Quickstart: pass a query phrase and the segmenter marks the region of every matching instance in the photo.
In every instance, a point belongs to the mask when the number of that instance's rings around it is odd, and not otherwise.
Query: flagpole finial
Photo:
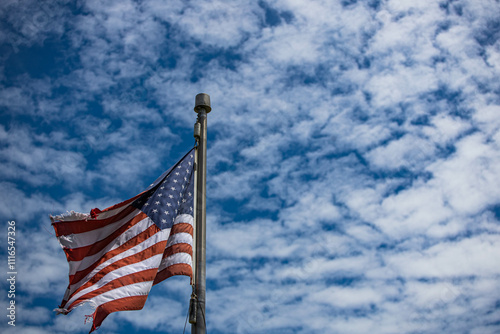
[[[210,95],[203,93],[199,93],[201,94],[197,94],[195,100],[195,104],[194,111],[197,112],[200,108],[204,108],[207,114],[208,113],[211,111]]]

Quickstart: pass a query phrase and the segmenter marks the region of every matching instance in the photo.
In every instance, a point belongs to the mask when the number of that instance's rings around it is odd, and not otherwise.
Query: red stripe
[[[190,265],[182,263],[178,263],[180,264],[175,264],[168,267],[161,271],[157,274],[153,283],[153,285],[155,285],[168,278],[172,276],[178,275],[182,275],[187,276],[191,278],[191,284],[192,282],[192,268]]]
[[[130,310],[138,310],[142,309],[147,299],[147,295],[143,296],[133,296],[114,300],[104,304],[100,305],[96,310],[93,315],[93,324],[90,332],[96,330],[101,324],[104,319],[111,313],[119,311]]]
[[[136,216],[135,216],[127,223],[126,223],[116,230],[106,238],[96,242],[96,243],[90,245],[77,248],[70,249],[68,248],[64,249],[68,261],[80,261],[87,256],[97,254],[103,249],[111,242],[127,230],[147,217],[147,215],[140,211]]]
[[[180,243],[167,247],[165,250],[163,254],[163,259],[174,254],[181,253],[186,253],[192,256],[192,246],[186,243]]]
[[[113,223],[125,217],[138,208],[130,206],[131,207],[126,208],[115,215],[104,219],[99,219],[79,220],[64,222],[66,221],[54,222],[53,224],[57,238],[64,235],[75,234],[92,231]]]
[[[71,284],[75,284],[87,275],[98,266],[108,260],[115,256],[128,250],[138,245],[160,231],[156,224],[153,224],[145,230],[140,233],[117,248],[104,254],[101,258],[95,262],[90,266],[81,271],[77,271],[74,275],[70,275],[69,279]]]
[[[156,255],[161,254],[165,247],[167,241],[161,241],[144,250],[140,252],[124,258],[111,264],[107,266],[97,273],[88,281],[77,289],[69,296],[68,295],[68,300],[72,298],[75,294],[82,290],[87,288],[95,284],[107,274],[119,268],[136,263],[140,262],[146,259]],[[62,302],[63,307],[67,300]]]
[[[153,280],[157,272],[157,268],[152,268],[154,269],[149,269],[127,275],[118,278],[109,282],[100,288],[84,295],[75,300],[70,306],[70,308],[74,308],[79,304],[99,295],[106,292],[128,285],[136,283],[151,281]]]
[[[128,204],[132,202],[144,194],[145,191],[144,191],[130,199],[127,200],[120,203],[114,205],[103,210],[102,212],[105,212],[120,208],[121,207]]]
[[[187,223],[180,223],[173,225],[173,227],[171,229],[170,236],[177,233],[189,233],[192,237],[193,233],[193,227],[191,224]]]

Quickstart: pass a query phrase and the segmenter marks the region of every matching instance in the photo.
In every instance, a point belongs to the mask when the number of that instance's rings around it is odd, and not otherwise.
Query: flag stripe
[[[177,253],[162,259],[162,260],[161,266],[160,264],[160,269],[176,264],[183,263],[191,265],[192,261],[192,257],[188,254],[184,253]]]
[[[98,228],[94,228],[91,230],[73,234],[62,235],[57,238],[63,249],[79,249],[77,248],[88,246],[104,239],[116,231],[119,227],[133,219],[137,215],[142,212],[136,208],[132,208],[127,210],[127,212],[121,212],[127,215],[120,215],[119,219],[114,220],[114,222],[110,224],[106,224]],[[110,230],[109,225],[115,227],[115,231]],[[92,242],[88,241],[93,238]],[[144,219],[147,216],[143,215]]]
[[[106,238],[117,230],[137,215],[140,211],[137,209],[128,213],[128,215],[119,220],[118,220],[113,223],[105,225],[100,228],[87,231],[77,234],[64,235],[59,237],[60,243],[64,245],[67,248],[75,249],[93,245],[98,241],[102,240]]]
[[[122,276],[126,276],[135,272],[141,272],[148,269],[154,269],[158,268],[158,264],[161,260],[161,243],[159,243],[138,254],[140,257],[124,259],[123,264],[117,267],[118,263],[114,263],[114,264],[105,268],[105,270],[101,271],[97,274],[89,281],[76,290],[71,296],[67,303],[71,309],[72,307],[72,303],[83,295],[85,295],[99,289],[108,283]],[[144,260],[142,256],[147,257]],[[153,276],[150,280],[154,280]]]
[[[111,241],[115,239],[126,230],[132,226],[138,223],[146,217],[145,213],[140,212],[126,224],[123,225],[118,229],[104,239],[100,240],[92,245],[82,247],[73,249],[65,249],[66,254],[69,261],[78,261],[82,260],[86,256],[93,255],[99,252],[108,245]]]
[[[168,240],[167,247],[169,247],[179,243],[185,243],[192,244],[193,237],[192,234],[186,233],[181,232],[170,236]]]
[[[79,295],[72,303],[72,308],[76,307],[77,305],[101,294],[105,292],[108,292],[121,287],[140,282],[149,281],[153,281],[157,273],[157,268],[152,268],[137,272],[126,275],[117,278],[108,282],[104,285],[94,290],[82,295]]]
[[[154,235],[135,247],[131,250],[120,254],[108,261],[102,263],[91,271],[86,277],[77,283],[69,286],[69,294],[74,295],[77,291],[81,290],[90,285],[98,282],[106,274],[123,266],[127,266],[141,261],[155,255],[162,253],[168,236],[168,231],[160,231]]]
[[[123,249],[122,245],[128,244],[132,245],[133,239],[137,237],[150,229],[154,229],[148,234],[148,237],[160,230],[150,227],[156,225],[147,217],[141,221],[130,228],[124,233],[118,237],[112,242],[98,253],[91,255],[87,256],[83,259],[79,261],[69,261],[70,269],[70,276],[75,274],[79,270],[83,270],[99,260],[101,258],[106,255],[106,251],[115,254],[116,249]]]
[[[158,232],[159,228],[153,223],[149,221],[149,226],[138,234],[129,239],[121,240],[117,242],[118,247],[114,247],[109,252],[105,249],[100,253],[87,257],[81,261],[73,262],[75,271],[73,271],[70,264],[70,284],[74,284],[78,282],[100,265],[111,259],[118,260],[119,258],[117,255],[121,254],[126,256],[130,253],[135,253],[138,248],[145,247],[141,244],[154,234]],[[129,230],[131,230],[137,227],[142,227],[138,224]],[[120,239],[126,235],[124,234],[116,239]],[[143,222],[147,222],[146,218]]]
[[[174,224],[171,230],[170,234],[173,235],[179,233],[188,233],[191,235],[193,235],[193,227],[191,224],[187,223],[176,223],[178,224]]]
[[[165,241],[163,240],[152,240],[148,243],[148,247],[139,252],[123,258],[106,266],[101,265],[93,271],[88,280],[79,284],[72,285],[71,288],[75,287],[75,289],[71,289],[71,293],[73,294],[78,291],[98,283],[104,276],[114,271],[125,270],[123,269],[133,264],[140,266],[143,261],[152,261],[151,258],[163,252]],[[116,275],[119,272],[115,272]]]
[[[111,301],[111,300],[123,298],[133,296],[147,295],[150,290],[152,285],[152,281],[148,280],[142,282],[130,284],[105,292],[96,296],[92,298],[92,305],[96,307]]]
[[[130,204],[141,196],[146,192],[144,191],[139,194],[131,198],[120,203],[118,203],[103,210],[101,214],[98,215],[101,216],[106,217],[106,213],[113,214],[111,215],[116,215],[118,211],[114,211],[118,209],[124,209],[122,208],[129,204]]]
[[[92,219],[68,221],[62,221],[54,222],[53,225],[56,232],[56,236],[59,237],[65,235],[77,234],[90,231],[101,228],[107,224],[111,224],[121,219],[137,208],[131,206],[127,206],[122,208],[118,213],[110,217],[103,219]]]
[[[192,247],[190,244],[184,243],[180,243],[167,248],[166,248],[164,253],[163,258],[166,258],[174,254],[181,253],[186,253],[192,256]]]
[[[104,319],[111,313],[119,311],[134,310],[138,310],[142,309],[147,299],[147,295],[140,295],[138,296],[131,296],[113,300],[99,306],[96,310],[93,317],[93,324],[91,330],[91,332],[95,330],[100,327]]]
[[[158,273],[155,278],[153,285],[155,285],[168,278],[173,276],[180,275],[191,277],[191,283],[192,281],[192,266],[188,264],[183,263],[179,263],[170,266],[159,272]]]

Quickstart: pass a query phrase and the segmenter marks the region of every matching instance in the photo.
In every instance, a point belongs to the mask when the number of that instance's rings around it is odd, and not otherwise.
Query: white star
[[[171,190],[174,191],[177,189],[175,187],[171,187]]]
[[[175,179],[172,181],[175,183],[179,182]]]
[[[170,207],[171,205],[171,203],[167,203],[167,206]]]
[[[162,223],[166,223],[167,221],[164,219],[161,220]]]
[[[164,195],[161,193],[160,193],[156,196],[161,197]]]
[[[169,215],[169,212],[165,210],[164,213],[165,215]]]
[[[144,205],[144,206],[148,206],[150,204],[146,202]]]
[[[155,204],[158,205],[160,204],[160,201],[156,201]]]
[[[153,213],[157,213],[159,211],[157,209],[153,209],[152,211]]]
[[[174,196],[170,194],[167,196],[171,199],[175,198],[174,197]]]

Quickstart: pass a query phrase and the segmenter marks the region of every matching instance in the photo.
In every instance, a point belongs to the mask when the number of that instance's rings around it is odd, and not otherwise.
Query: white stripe
[[[149,217],[147,217],[141,221],[133,226],[122,234],[121,234],[98,253],[86,257],[80,261],[68,261],[70,269],[69,275],[74,275],[78,271],[84,270],[90,266],[97,261],[108,252],[113,250],[119,247],[128,241],[144,231],[155,223],[151,221]]]
[[[172,265],[177,264],[183,263],[192,266],[192,256],[187,253],[175,253],[177,254],[173,254],[162,260],[159,270],[160,271]]]
[[[104,262],[95,268],[84,278],[77,283],[70,286],[70,295],[80,287],[86,283],[94,276],[99,272],[111,264],[120,260],[124,258],[138,253],[143,250],[152,246],[159,242],[165,241],[168,237],[170,230],[165,229],[165,230],[160,231],[144,241],[130,249],[125,252],[118,254],[114,257]],[[153,224],[154,224],[148,217],[147,219]],[[162,256],[163,252],[162,250],[161,254]]]
[[[173,245],[180,243],[186,243],[192,246],[193,240],[193,238],[191,234],[184,232],[180,232],[182,233],[177,233],[170,236],[167,243],[167,248]]]
[[[69,309],[71,309],[71,305],[75,300],[84,295],[100,288],[111,281],[122,277],[130,274],[142,271],[149,269],[153,269],[158,268],[162,258],[162,254],[158,254],[140,262],[121,267],[107,274],[103,277],[97,282],[91,286],[78,292],[68,301],[67,305],[70,305]]]
[[[141,211],[137,209],[130,214],[114,223],[105,226],[101,228],[86,232],[75,234],[63,235],[58,238],[61,245],[65,248],[77,248],[91,245],[99,241],[104,239],[114,232],[129,221]]]
[[[193,225],[193,223],[194,219],[192,215],[186,214],[182,214],[178,216],[177,216],[174,221],[174,225],[176,224],[183,223],[187,223],[191,225]]]
[[[87,219],[90,217],[90,214],[81,213],[73,211],[71,211],[64,214],[54,216],[50,216],[51,222],[69,222]],[[133,201],[128,204],[122,206],[118,208],[112,210],[99,213],[96,220],[102,220],[110,217],[117,214],[125,209],[133,203]]]
[[[93,307],[97,307],[103,304],[117,299],[135,296],[147,295],[151,289],[153,281],[144,282],[136,283],[118,288],[94,297],[89,300]]]
[[[50,216],[50,218],[53,223],[56,222],[67,222],[79,220],[83,220],[89,217],[90,216],[89,214],[81,213],[73,211],[71,211],[64,214],[54,216]]]

